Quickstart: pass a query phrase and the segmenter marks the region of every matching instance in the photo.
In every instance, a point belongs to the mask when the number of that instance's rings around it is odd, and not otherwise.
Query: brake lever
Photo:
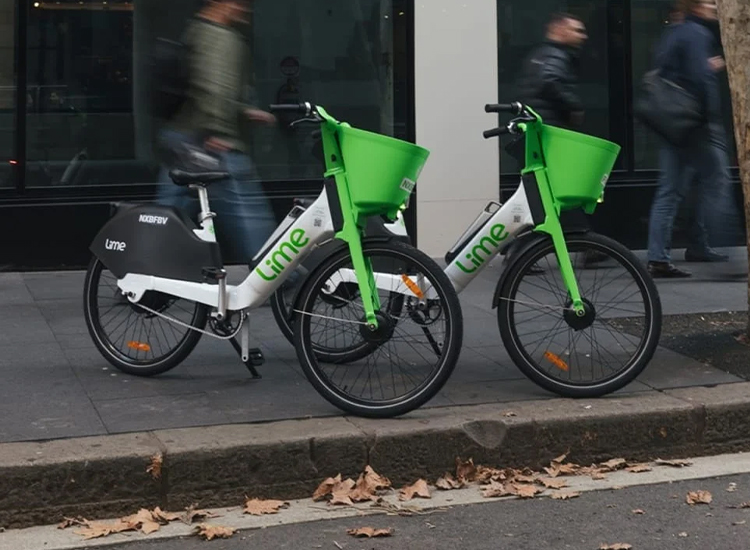
[[[322,122],[322,118],[321,118],[317,116],[313,117],[307,117],[293,121],[288,127],[293,128],[299,124],[307,122],[312,123],[318,123]]]

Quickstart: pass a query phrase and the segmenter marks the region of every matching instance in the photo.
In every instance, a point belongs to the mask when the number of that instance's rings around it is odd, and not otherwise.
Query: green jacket
[[[244,151],[243,126],[247,119],[243,111],[253,106],[246,101],[250,87],[250,52],[241,34],[233,28],[222,26],[204,19],[196,18],[187,29],[184,39],[191,49],[191,82],[187,96],[187,100],[170,125],[176,129],[207,137],[212,136],[223,138],[231,143],[236,150]]]

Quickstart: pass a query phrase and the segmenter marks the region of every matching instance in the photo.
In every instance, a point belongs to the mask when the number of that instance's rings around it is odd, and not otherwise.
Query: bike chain
[[[130,301],[130,303],[150,313],[182,327],[190,329],[220,340],[230,340],[237,336],[239,333],[247,316],[244,311],[241,312],[241,316],[239,324],[235,332],[228,336],[221,336],[213,332],[208,331],[195,327],[166,315],[165,315],[139,303]]]

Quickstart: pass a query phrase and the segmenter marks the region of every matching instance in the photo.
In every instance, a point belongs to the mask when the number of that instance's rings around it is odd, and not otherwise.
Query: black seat
[[[179,186],[185,186],[198,183],[206,185],[215,182],[231,178],[230,173],[224,172],[188,172],[180,170],[171,170],[169,174],[173,182]]]

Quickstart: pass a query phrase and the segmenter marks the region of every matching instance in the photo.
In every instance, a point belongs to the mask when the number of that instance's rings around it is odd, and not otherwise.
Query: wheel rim
[[[371,249],[365,251],[366,257],[372,259],[375,272],[404,273],[417,280],[416,275],[424,275],[423,290],[434,289],[440,302],[440,314],[425,326],[424,311],[418,311],[418,299],[393,291],[396,287],[379,289],[382,311],[377,315],[393,320],[388,329],[392,337],[376,345],[371,344],[370,352],[366,356],[345,364],[326,363],[316,358],[308,358],[317,381],[339,398],[358,407],[375,409],[398,405],[417,399],[432,385],[445,366],[446,356],[452,336],[451,309],[446,300],[443,290],[427,273],[426,268],[414,259],[391,249]],[[320,341],[326,338],[340,338],[344,335],[361,340],[364,309],[358,292],[348,308],[339,307],[334,314],[329,300],[320,299],[321,285],[317,284],[318,290],[311,295],[304,308],[307,313],[302,321],[302,338],[310,343],[313,350],[332,346]],[[328,281],[339,269],[352,269],[350,258],[344,257],[316,276],[318,280]],[[376,256],[392,265],[385,270]],[[423,329],[428,329],[429,339]]]
[[[201,304],[153,292],[147,292],[138,304],[133,304],[123,296],[116,284],[117,278],[98,261],[93,269],[89,284],[87,305],[93,332],[100,343],[113,357],[133,367],[153,367],[169,359],[184,345],[192,330],[172,323],[139,307],[141,303],[148,308],[192,326],[199,326],[203,312]]]
[[[654,307],[643,274],[621,253],[600,243],[586,240],[569,240],[568,247],[586,312],[580,320],[568,309],[572,304],[562,281],[553,246],[549,243],[527,257],[510,284],[504,319],[509,329],[514,346],[525,362],[539,375],[555,383],[575,387],[593,388],[607,384],[625,376],[641,362],[653,339],[654,324],[653,319]],[[543,268],[543,273],[533,273],[534,266]]]

